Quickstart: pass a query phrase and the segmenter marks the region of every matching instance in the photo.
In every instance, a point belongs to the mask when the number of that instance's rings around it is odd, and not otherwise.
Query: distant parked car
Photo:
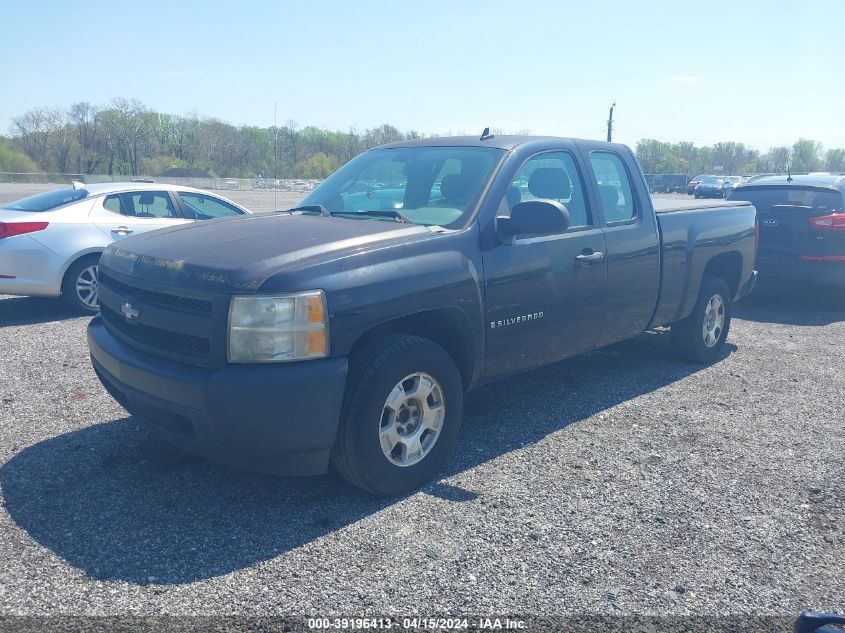
[[[729,191],[733,189],[739,185],[743,182],[743,177],[739,176],[725,176],[726,184],[726,190]]]
[[[845,288],[845,175],[795,176],[762,177],[739,186],[729,193],[728,200],[750,201],[756,208],[760,234],[757,267],[762,278],[777,278],[812,282]]]
[[[686,191],[688,195],[693,195],[696,187],[699,184],[706,178],[713,178],[716,176],[710,175],[698,175],[688,182]]]
[[[694,189],[694,198],[724,198],[728,192],[732,187],[731,181],[725,178],[712,176],[704,178]]]
[[[247,210],[228,200],[202,190],[173,185],[131,182],[87,185],[77,183],[71,187],[46,192],[0,205],[0,294],[54,297],[61,296],[70,307],[82,312],[95,313],[99,305],[98,263],[102,251],[111,243],[127,236],[198,220],[246,214]]]
[[[687,188],[689,180],[689,176],[684,174],[660,174],[655,176],[654,181],[654,191],[660,193],[683,193]]]
[[[261,177],[254,179],[253,185],[253,189],[266,189],[267,185],[265,179]]]

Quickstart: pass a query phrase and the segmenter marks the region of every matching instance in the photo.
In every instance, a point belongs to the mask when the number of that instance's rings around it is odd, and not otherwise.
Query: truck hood
[[[425,226],[404,224],[388,221],[290,214],[268,214],[197,222],[149,232],[113,243],[102,255],[101,264],[106,271],[110,270],[157,284],[223,293],[254,292],[273,274],[286,269],[320,263],[353,255],[373,247],[433,237],[437,234]]]

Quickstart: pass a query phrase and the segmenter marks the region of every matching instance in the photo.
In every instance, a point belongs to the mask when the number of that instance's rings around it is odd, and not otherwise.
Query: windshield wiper
[[[322,205],[317,204],[313,205],[305,205],[299,206],[285,210],[287,212],[305,211],[310,212],[315,212],[320,214],[324,216],[330,216],[331,212],[325,207]]]
[[[398,211],[394,210],[371,210],[359,209],[346,211],[330,212],[330,215],[335,216],[347,215],[356,216],[370,216],[378,218],[382,217],[394,219],[402,223],[410,223],[410,220]]]

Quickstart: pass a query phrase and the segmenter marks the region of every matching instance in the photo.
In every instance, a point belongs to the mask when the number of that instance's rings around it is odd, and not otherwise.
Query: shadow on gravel
[[[743,320],[801,326],[822,326],[845,320],[845,289],[828,288],[819,286],[761,280],[750,295],[735,306],[734,316]]]
[[[70,310],[61,300],[36,297],[12,297],[0,299],[0,327],[27,325],[68,319],[83,316]]]
[[[128,417],[55,437],[22,450],[0,469],[0,476],[7,513],[35,540],[93,578],[138,583],[188,583],[221,575],[273,558],[373,514],[402,499],[376,499],[345,484],[335,475],[312,478],[281,478],[248,473],[220,466],[162,444]],[[665,334],[656,333],[483,387],[469,395],[459,448],[443,475],[447,477],[499,457],[601,411],[684,378],[701,368],[674,359]],[[471,503],[490,492],[434,482],[421,492],[455,503]],[[613,389],[598,389],[597,385],[612,385]]]

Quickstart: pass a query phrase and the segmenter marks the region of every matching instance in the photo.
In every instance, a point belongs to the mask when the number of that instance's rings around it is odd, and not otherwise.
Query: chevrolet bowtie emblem
[[[133,308],[133,306],[129,302],[125,302],[120,306],[120,311],[124,316],[127,321],[132,321],[137,320],[139,315],[139,311]]]

